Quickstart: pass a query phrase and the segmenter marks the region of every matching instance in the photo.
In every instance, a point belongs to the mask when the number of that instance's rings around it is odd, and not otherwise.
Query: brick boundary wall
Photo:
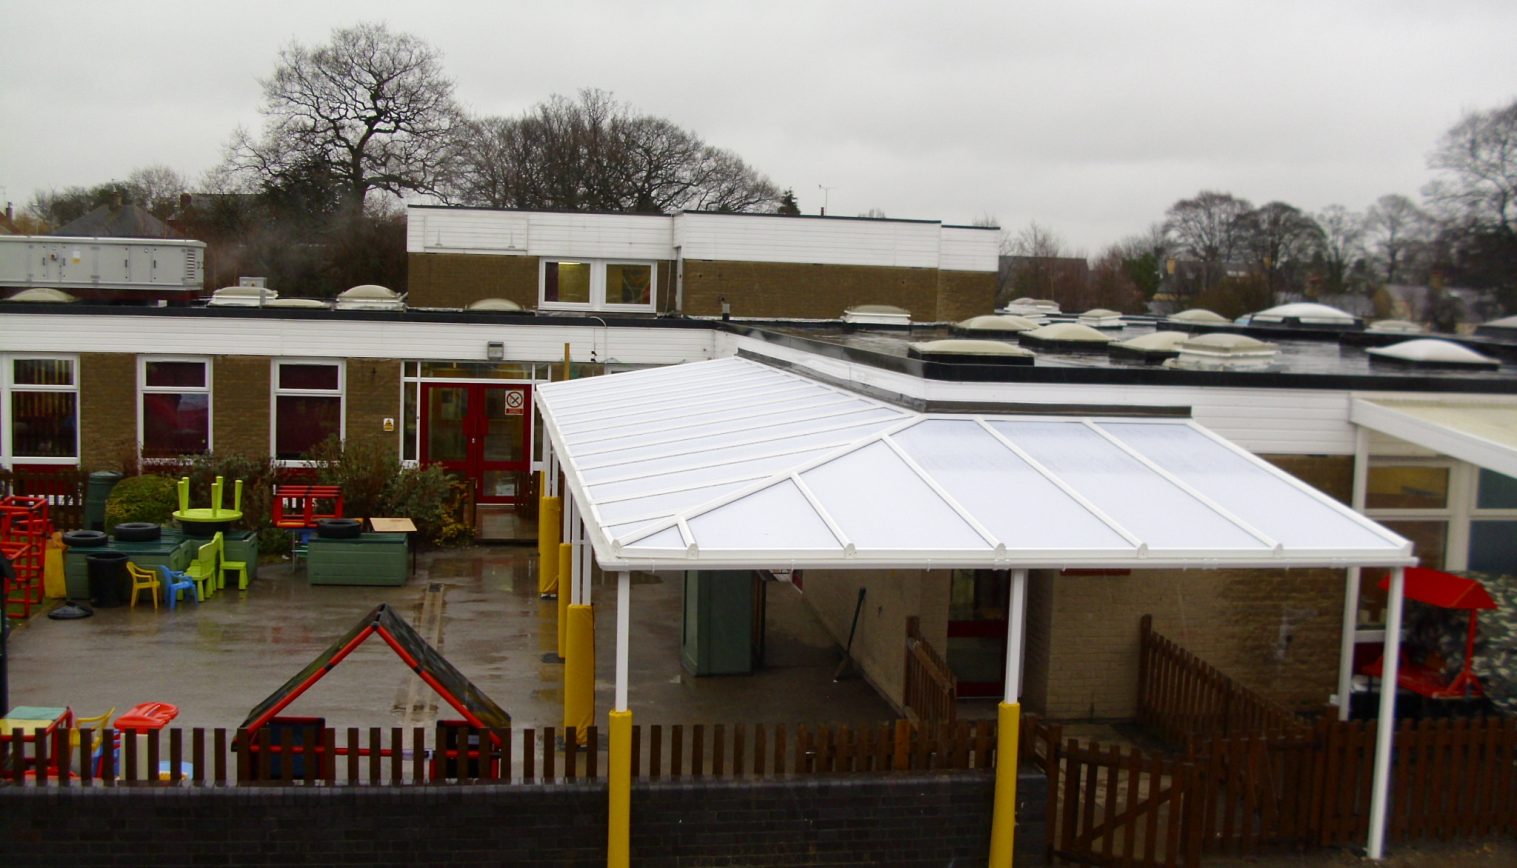
[[[0,852],[9,868],[24,866],[361,865],[605,865],[606,785],[603,781],[544,785],[403,787],[247,787],[218,789],[126,787],[81,789],[0,787]],[[638,864],[699,865],[909,865],[982,864],[987,857],[994,782],[990,772],[794,777],[762,781],[689,780],[634,783],[631,855]],[[1043,775],[1024,772],[1018,781],[1021,816],[1016,843],[1019,855],[1042,861],[1047,793]]]

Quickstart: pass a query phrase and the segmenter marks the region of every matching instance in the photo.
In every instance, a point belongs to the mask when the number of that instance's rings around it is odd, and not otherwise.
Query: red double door
[[[519,490],[530,471],[532,416],[530,384],[422,383],[421,454],[423,464],[438,464],[472,485],[477,504],[516,504]]]

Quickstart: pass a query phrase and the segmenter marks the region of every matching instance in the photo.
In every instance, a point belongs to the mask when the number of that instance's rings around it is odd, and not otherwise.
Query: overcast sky
[[[1359,211],[1387,192],[1416,196],[1427,179],[1426,154],[1463,113],[1517,100],[1517,2],[1313,2],[1198,0],[1187,2],[677,2],[389,2],[385,1],[103,2],[0,0],[0,197],[24,207],[36,191],[105,182],[160,162],[195,180],[216,163],[234,127],[259,127],[259,83],[289,43],[320,44],[334,28],[374,20],[419,36],[440,50],[464,107],[477,114],[514,115],[553,94],[601,87],[642,112],[663,116],[740,155],[781,187],[793,188],[804,212],[854,215],[876,207],[888,215],[963,223],[988,214],[1013,233],[1035,220],[1089,255],[1161,219],[1167,206],[1202,189],[1220,189],[1259,203],[1280,199],[1312,212],[1334,203]]]

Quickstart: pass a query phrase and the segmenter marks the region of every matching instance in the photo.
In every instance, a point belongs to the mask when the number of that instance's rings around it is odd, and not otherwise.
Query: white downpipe
[[[578,603],[585,605],[591,605],[591,589],[592,563],[593,552],[588,541],[588,527],[581,519],[580,526],[580,574],[578,578]]]
[[[1025,643],[1026,588],[1029,570],[1023,569],[1011,570],[1011,579],[1006,656],[1004,701],[1009,704],[1019,702],[1022,668],[1022,653]]]
[[[622,570],[618,573],[617,588],[616,655],[614,711],[623,712],[627,710],[630,616],[630,573]]]
[[[1404,568],[1396,566],[1391,573],[1383,650],[1383,667],[1374,759],[1369,831],[1367,854],[1370,859],[1378,860],[1382,859],[1385,834],[1391,751],[1395,720],[1395,697],[1398,674],[1399,652],[1404,590]]]
[[[565,512],[568,523],[566,540],[570,543],[571,564],[569,575],[560,577],[560,593],[564,592],[563,584],[568,584],[569,601],[570,605],[578,604],[579,584],[577,580],[580,560],[582,556],[579,539],[582,526],[578,518],[578,505],[575,499],[569,498],[568,508]]]

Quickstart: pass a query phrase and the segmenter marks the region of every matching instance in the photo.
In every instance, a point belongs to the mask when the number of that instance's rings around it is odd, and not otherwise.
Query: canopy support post
[[[1368,858],[1375,860],[1382,860],[1385,835],[1391,751],[1395,720],[1395,696],[1398,679],[1400,640],[1404,593],[1405,571],[1404,567],[1396,567],[1391,571],[1384,643],[1379,716],[1377,722],[1370,813],[1369,835],[1366,847]]]
[[[1350,718],[1353,668],[1353,651],[1357,632],[1362,570],[1360,566],[1352,566],[1347,569],[1340,650],[1339,673],[1337,688],[1338,718],[1341,722]],[[1369,431],[1361,425],[1355,427],[1355,443],[1351,505],[1354,510],[1362,514],[1365,506],[1369,457]]]
[[[622,571],[617,574],[616,653],[614,706],[609,719],[610,739],[608,762],[608,789],[609,795],[607,864],[613,868],[626,868],[630,863],[630,805],[632,712],[627,708],[628,678],[628,657],[630,622],[630,572]]]
[[[994,802],[989,863],[992,868],[1010,868],[1012,863],[1016,816],[1016,800],[1019,753],[1021,652],[1024,647],[1027,569],[1011,570],[1011,577],[1004,683],[1005,687],[1004,698],[998,709],[997,751]]]

